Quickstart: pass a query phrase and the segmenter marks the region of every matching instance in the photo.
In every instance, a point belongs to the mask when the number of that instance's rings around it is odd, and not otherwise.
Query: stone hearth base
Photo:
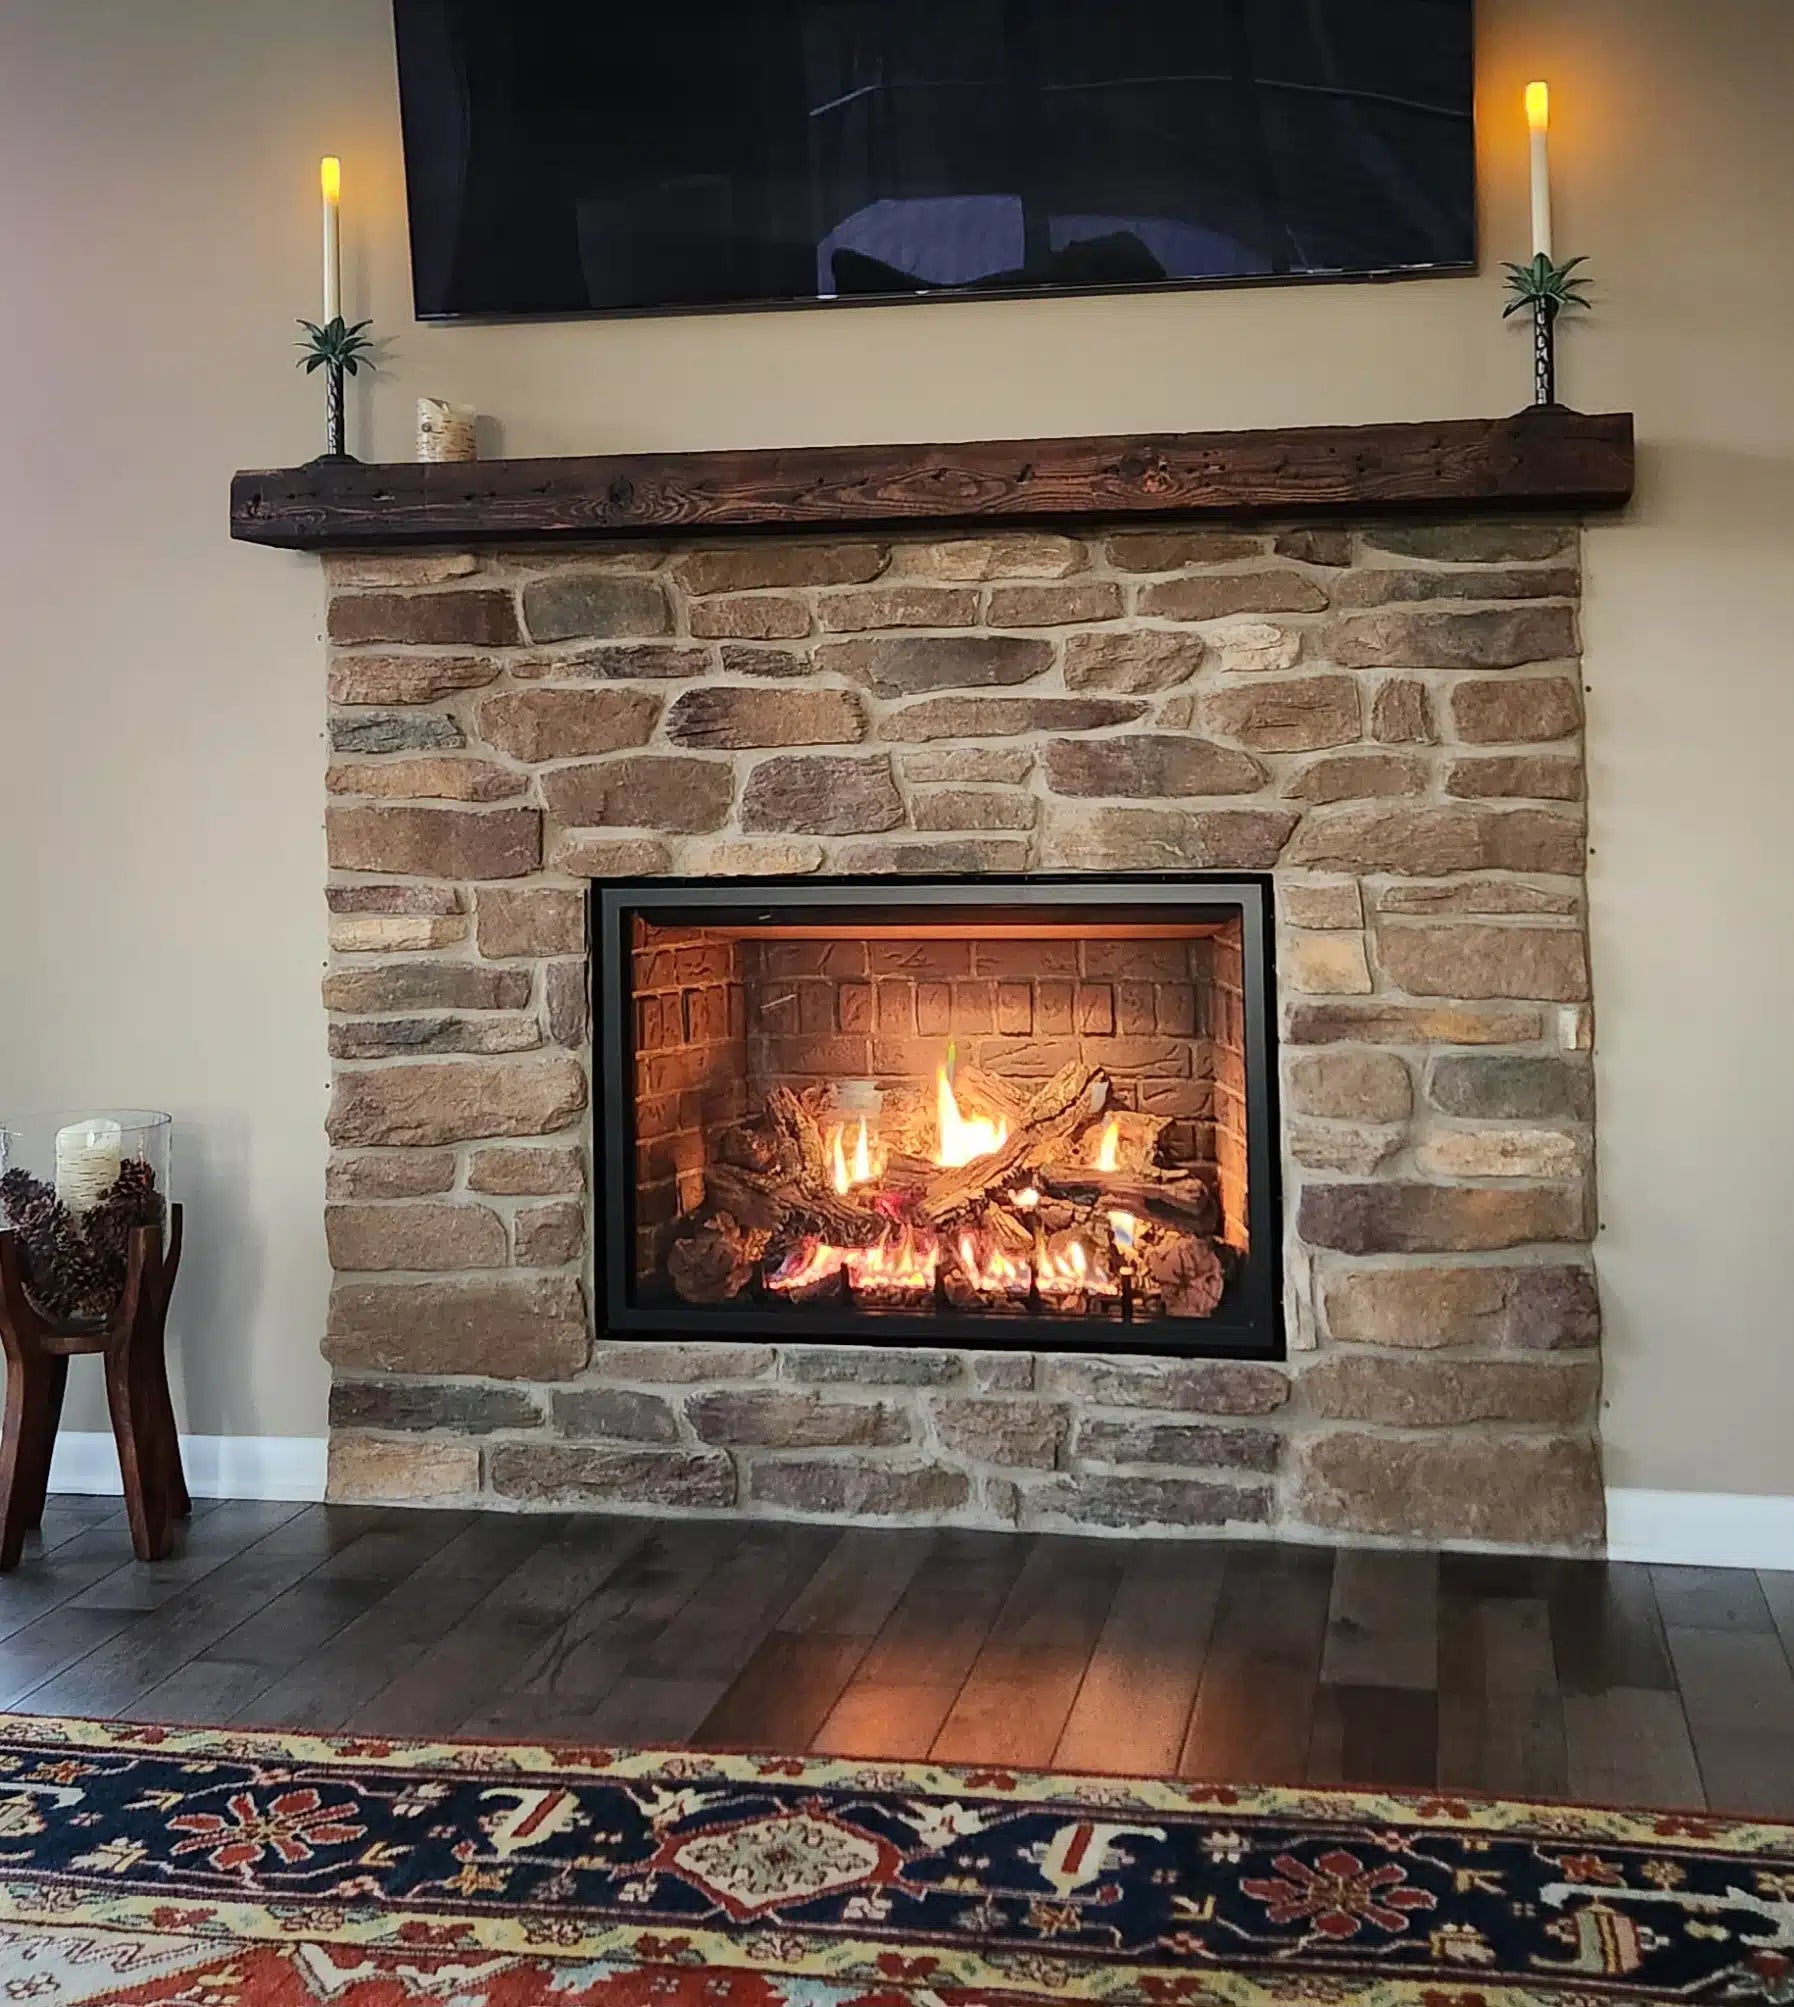
[[[1579,1548],[1599,1541],[1597,1305],[1587,1254],[1592,1143],[1574,527],[1534,521],[788,541],[330,561],[330,1009],[332,1496],[1093,1528],[1238,1529]],[[1271,870],[1277,890],[1289,1362],[1277,1365],[832,1347],[594,1341],[588,1320],[586,882],[615,875],[1022,871]]]

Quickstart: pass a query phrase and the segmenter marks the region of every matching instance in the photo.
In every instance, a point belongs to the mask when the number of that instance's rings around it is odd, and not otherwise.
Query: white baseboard
[[[1607,1491],[1608,1555],[1613,1560],[1769,1569],[1794,1569],[1794,1496],[1693,1492],[1624,1488]]]
[[[326,1494],[327,1439],[302,1437],[181,1436],[181,1451],[188,1488],[194,1497],[316,1501]],[[121,1494],[117,1451],[110,1433],[73,1431],[58,1435],[51,1468],[50,1491],[108,1496]]]

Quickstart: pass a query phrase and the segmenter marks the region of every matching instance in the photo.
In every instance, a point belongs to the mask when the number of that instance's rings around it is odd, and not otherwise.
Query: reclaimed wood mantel
[[[1549,406],[1501,418],[1093,438],[815,447],[422,464],[319,460],[293,469],[237,472],[231,484],[231,535],[237,540],[299,550],[538,544],[574,539],[904,526],[1017,526],[1105,519],[1393,512],[1564,511],[1617,507],[1631,496],[1634,477],[1633,418],[1627,413],[1584,414]]]

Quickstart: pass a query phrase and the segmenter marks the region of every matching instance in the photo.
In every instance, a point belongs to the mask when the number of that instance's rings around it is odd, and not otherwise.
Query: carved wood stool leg
[[[181,1205],[170,1207],[169,1232],[160,1267],[158,1301],[153,1321],[146,1334],[145,1353],[157,1423],[163,1477],[170,1513],[183,1520],[191,1515],[191,1499],[187,1488],[167,1372],[166,1343],[167,1312],[182,1253],[184,1220]]]
[[[141,1561],[165,1557],[172,1542],[173,1521],[160,1407],[155,1395],[150,1362],[160,1352],[166,1296],[160,1235],[144,1228],[133,1232],[126,1284],[117,1317],[103,1352],[109,1413],[118,1454],[133,1551]]]
[[[127,1518],[134,1553],[140,1561],[164,1558],[172,1541],[172,1521],[157,1459],[154,1424],[128,1349],[119,1346],[105,1353],[105,1380],[109,1412],[120,1464]]]
[[[66,1361],[50,1359],[27,1342],[18,1345],[8,1341],[4,1422],[0,1432],[0,1571],[9,1571],[19,1564],[26,1533],[40,1523]]]
[[[68,1373],[68,1358],[61,1354],[48,1354],[42,1361],[45,1376],[44,1417],[29,1471],[20,1472],[21,1507],[28,1515],[26,1523],[30,1530],[40,1528],[48,1491],[55,1441],[59,1427]]]

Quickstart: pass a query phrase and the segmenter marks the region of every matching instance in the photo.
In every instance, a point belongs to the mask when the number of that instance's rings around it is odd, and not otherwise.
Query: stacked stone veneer
[[[1592,1144],[1574,527],[1486,522],[747,542],[718,547],[330,560],[330,1014],[332,1495],[1117,1528],[1222,1527],[1565,1547],[1600,1539],[1595,1295],[1588,1260]],[[1288,1364],[595,1339],[588,1309],[590,1124],[585,922],[588,881],[611,875],[1020,871],[1273,870],[1277,880]]]

